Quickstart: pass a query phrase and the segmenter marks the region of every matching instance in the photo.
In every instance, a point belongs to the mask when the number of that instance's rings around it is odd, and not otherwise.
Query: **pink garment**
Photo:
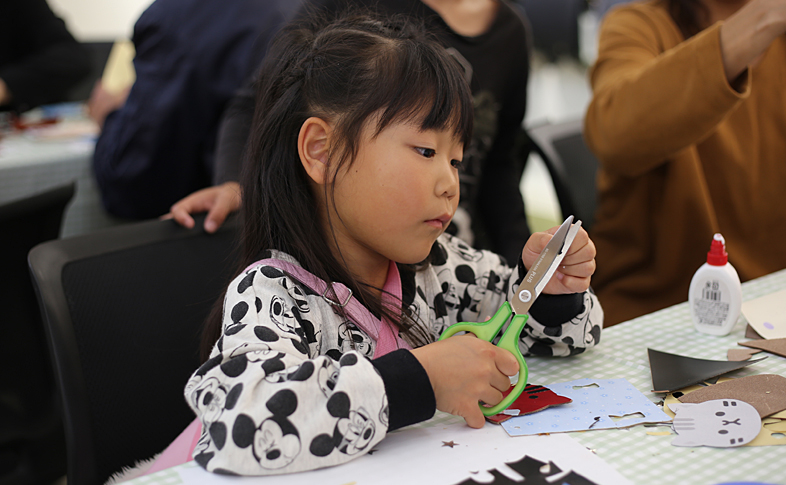
[[[262,264],[285,271],[288,275],[327,298],[341,304],[345,304],[344,308],[347,314],[358,327],[376,342],[374,359],[400,348],[411,349],[410,345],[400,337],[396,326],[373,315],[356,299],[351,297],[351,291],[342,283],[333,283],[334,296],[326,293],[327,283],[312,274],[301,267],[278,259],[266,259],[254,263],[246,269]],[[201,436],[202,424],[197,417],[157,458],[145,475],[188,462],[193,460],[193,452]],[[396,305],[401,301],[402,291],[400,275],[395,263],[391,260],[382,296],[383,302]]]

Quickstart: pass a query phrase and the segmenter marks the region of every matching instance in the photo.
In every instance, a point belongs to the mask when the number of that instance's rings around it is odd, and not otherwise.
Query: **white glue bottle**
[[[698,269],[692,278],[689,290],[689,303],[692,319],[696,330],[708,334],[722,336],[729,333],[737,321],[740,311],[742,299],[741,285],[737,272],[728,262],[728,256],[725,250],[725,240],[721,234],[715,233],[707,258],[707,262]]]

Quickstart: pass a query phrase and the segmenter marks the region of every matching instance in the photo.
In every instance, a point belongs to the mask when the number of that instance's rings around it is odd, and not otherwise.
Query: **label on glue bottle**
[[[728,317],[730,306],[730,292],[728,286],[722,280],[716,279],[706,279],[702,288],[697,285],[697,295],[694,295],[694,304],[695,316],[697,323],[717,327],[721,327]]]
[[[725,250],[725,241],[720,234],[715,234],[706,263],[701,266],[694,275],[690,285],[689,294],[689,302],[691,314],[695,328],[701,332],[714,335],[727,335],[736,323],[740,312],[742,296],[740,281],[737,272],[728,262],[728,256]]]

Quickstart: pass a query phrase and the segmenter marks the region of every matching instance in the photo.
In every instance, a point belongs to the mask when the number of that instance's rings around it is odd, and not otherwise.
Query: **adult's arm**
[[[632,177],[640,175],[664,163],[670,156],[707,136],[724,117],[749,95],[751,77],[745,67],[727,69],[725,58],[729,52],[737,52],[723,40],[731,24],[734,32],[739,32],[739,23],[755,10],[741,10],[724,23],[718,23],[664,52],[661,46],[677,35],[676,27],[670,33],[663,30],[665,11],[652,8],[621,8],[609,13],[601,28],[598,59],[590,74],[594,95],[585,119],[585,137],[590,147],[602,161],[606,170]],[[733,54],[733,58],[738,60],[743,58]]]
[[[63,100],[67,90],[79,82],[89,74],[90,62],[88,53],[74,38],[67,29],[64,22],[51,11],[45,0],[27,0],[22,2],[13,2],[13,33],[16,43],[19,47],[12,50],[23,51],[16,60],[0,65],[0,77],[6,86],[7,92],[7,102],[2,104],[9,104],[19,111],[23,111],[39,105]]]

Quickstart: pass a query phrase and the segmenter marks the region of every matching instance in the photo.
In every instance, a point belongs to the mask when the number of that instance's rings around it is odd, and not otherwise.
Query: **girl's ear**
[[[330,136],[332,132],[332,126],[321,118],[315,117],[310,117],[305,121],[301,127],[298,138],[298,150],[301,162],[304,168],[312,180],[320,185],[325,184],[328,179],[328,160]]]

